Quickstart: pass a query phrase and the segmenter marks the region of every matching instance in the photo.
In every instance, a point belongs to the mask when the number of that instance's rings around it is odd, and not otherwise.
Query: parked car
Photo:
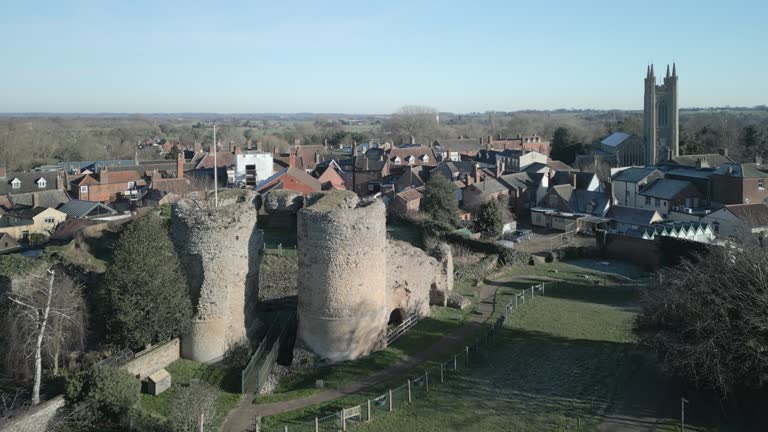
[[[511,242],[518,242],[526,240],[530,240],[532,236],[532,231],[527,229],[520,229],[522,230],[518,230],[514,231],[510,237]]]

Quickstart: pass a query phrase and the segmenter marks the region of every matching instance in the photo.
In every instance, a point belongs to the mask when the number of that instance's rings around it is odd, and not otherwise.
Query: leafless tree
[[[6,331],[11,335],[8,353],[23,356],[24,360],[32,358],[33,380],[31,399],[33,405],[39,404],[43,367],[43,357],[46,353],[51,359],[54,370],[58,373],[59,356],[67,349],[75,346],[82,347],[85,330],[85,307],[80,288],[68,278],[49,268],[46,275],[39,276],[31,275],[26,277],[4,296],[8,299],[8,309],[6,313]]]
[[[0,427],[4,426],[8,420],[12,418],[16,413],[25,409],[29,403],[28,399],[24,397],[24,392],[19,390],[11,394],[0,393]]]
[[[180,432],[192,432],[203,431],[205,426],[212,420],[216,413],[215,407],[217,394],[215,390],[211,386],[204,384],[192,384],[185,387],[179,387],[176,391],[171,402],[171,409],[170,422],[174,430]]]
[[[404,106],[394,113],[384,126],[385,130],[399,139],[404,142],[408,142],[412,136],[417,143],[427,145],[432,143],[430,141],[438,137],[439,131],[437,117],[437,112],[434,108],[412,105],[414,106]]]
[[[759,387],[768,384],[768,359],[765,342],[768,329],[768,253],[753,236],[743,235],[738,240],[725,247],[713,247],[706,253],[689,260],[661,275],[657,286],[647,289],[644,307],[636,322],[636,328],[643,342],[656,351],[662,364],[669,371],[699,386],[718,390],[725,395],[738,386]]]

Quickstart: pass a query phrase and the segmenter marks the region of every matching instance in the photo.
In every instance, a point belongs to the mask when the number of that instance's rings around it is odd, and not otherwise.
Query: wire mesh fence
[[[416,400],[425,398],[430,391],[464,371],[469,369],[482,350],[493,345],[498,333],[510,316],[527,302],[534,301],[535,297],[544,295],[547,283],[541,283],[525,289],[518,293],[501,309],[501,313],[492,323],[488,324],[480,336],[441,362],[437,367],[407,379],[405,383],[365,402],[359,405],[348,407],[328,416],[315,418],[313,422],[288,425],[271,429],[267,432],[335,432],[349,430],[358,424],[373,421],[394,411],[404,408]]]

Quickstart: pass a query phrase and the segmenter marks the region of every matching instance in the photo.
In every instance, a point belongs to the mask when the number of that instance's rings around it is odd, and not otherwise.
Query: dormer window
[[[39,186],[37,187],[42,189],[47,187],[47,182],[44,178],[40,177],[36,182],[36,184]]]
[[[411,155],[411,156],[408,157],[407,160],[409,164],[413,164],[415,161],[415,157]]]
[[[421,160],[422,162],[427,163],[429,162],[429,158],[428,155],[424,154],[423,156],[422,154]]]
[[[400,165],[401,164],[401,160],[399,156],[396,156],[394,160],[394,164],[396,165]]]
[[[17,178],[15,178],[11,181],[11,185],[13,189],[20,189],[21,185],[21,181]]]

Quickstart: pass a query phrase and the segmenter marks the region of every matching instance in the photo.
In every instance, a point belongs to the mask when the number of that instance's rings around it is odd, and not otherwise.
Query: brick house
[[[391,201],[389,210],[394,214],[404,216],[417,213],[420,209],[421,201],[424,196],[424,187],[420,187],[418,188],[411,188],[395,194],[394,199]]]
[[[768,198],[768,188],[766,188],[766,182],[768,178],[768,166],[761,163],[746,163],[744,164],[725,164],[719,167],[712,176],[712,201],[718,203],[726,205],[731,204],[743,204],[760,203]]]
[[[70,182],[70,188],[69,193],[75,199],[86,201],[93,201],[105,203],[113,202],[119,199],[126,198],[133,200],[138,199],[139,195],[139,189],[146,186],[146,182],[142,176],[137,172],[132,170],[126,171],[111,171],[107,168],[102,168],[97,175],[92,173],[82,175]]]
[[[692,208],[699,207],[703,198],[699,191],[691,182],[664,178],[660,178],[655,180],[639,191],[635,207],[644,209],[655,210],[659,212],[663,217],[667,217],[672,210],[681,211],[685,208]]]

